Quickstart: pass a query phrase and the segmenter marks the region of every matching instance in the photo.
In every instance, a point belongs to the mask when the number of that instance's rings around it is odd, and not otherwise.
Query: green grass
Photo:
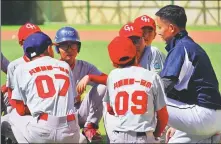
[[[107,49],[108,42],[98,41],[83,41],[82,44],[82,48],[77,58],[85,60],[95,65],[102,71],[106,73],[109,73],[113,68],[110,62],[108,54]],[[205,50],[208,54],[211,60],[212,64],[214,68],[219,81],[220,83],[221,81],[221,64],[220,66],[221,57],[220,44],[201,44],[201,45]],[[10,41],[2,41],[1,46],[2,44],[2,51],[5,56],[11,61],[14,60],[19,57],[22,56],[23,51],[22,50],[17,43],[17,42],[9,40]],[[152,45],[156,46],[165,53],[166,52],[164,48],[165,44],[163,43],[155,43]],[[100,124],[100,130],[102,135],[105,136],[105,131],[103,125],[103,121],[101,121]],[[5,83],[6,77],[4,73],[1,73],[1,84]],[[57,58],[60,56],[57,54],[55,54],[55,57]],[[220,88],[221,91],[221,85],[219,88]],[[88,92],[88,87],[87,90]]]
[[[102,41],[85,41],[83,42],[82,43],[82,48],[77,58],[85,60],[95,65],[102,71],[108,74],[111,70],[113,68],[108,55],[107,48],[108,42]],[[221,59],[220,54],[221,56],[220,45],[221,44],[201,44],[201,45],[205,50],[209,56],[211,60],[213,66],[215,70],[217,76],[220,82],[221,82],[221,67],[220,63]],[[23,55],[23,50],[17,43],[17,41],[7,40],[9,41],[2,41],[1,48],[2,51],[5,56],[11,61],[16,59]],[[163,43],[153,43],[153,45],[157,46],[160,50],[166,53],[165,49],[164,48],[165,44]],[[5,83],[5,74],[1,72],[1,83]],[[58,59],[59,55],[55,53],[55,57]],[[221,91],[221,86],[220,89]]]
[[[60,23],[56,24],[51,24],[39,25],[42,29],[43,30],[57,30],[62,27],[65,26],[72,26],[76,28],[78,30],[92,30],[90,31],[97,30],[118,30],[120,29],[122,25],[111,25],[109,24],[97,25],[79,24],[72,24],[72,25],[64,23]],[[190,31],[201,31],[205,30],[210,31],[221,31],[221,26],[207,26],[201,25],[203,26],[187,26],[187,30]],[[21,25],[14,25],[10,26],[8,25],[6,26],[1,26],[1,29],[4,30],[18,30],[20,26]]]
[[[221,26],[213,26],[201,25],[199,26],[187,26],[187,30],[190,31],[221,31]]]

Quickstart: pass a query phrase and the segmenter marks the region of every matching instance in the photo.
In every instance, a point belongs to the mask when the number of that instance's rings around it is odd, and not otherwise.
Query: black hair
[[[118,64],[119,67],[122,68],[134,65],[136,57],[133,58],[133,59],[125,64]],[[128,57],[123,57],[118,61],[124,61],[130,58]]]
[[[148,29],[149,30],[154,30],[154,28],[150,26],[146,26],[142,27],[142,30]]]
[[[184,8],[176,5],[169,5],[165,6],[158,11],[157,11],[155,15],[159,17],[176,25],[180,28],[184,28],[186,27],[187,19],[187,18]]]
[[[136,36],[131,36],[129,37],[128,37],[132,42],[135,46],[137,43],[139,43],[139,42],[141,38],[142,37]]]

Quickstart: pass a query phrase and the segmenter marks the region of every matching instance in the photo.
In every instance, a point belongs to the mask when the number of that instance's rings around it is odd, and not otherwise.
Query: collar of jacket
[[[175,47],[176,44],[179,40],[188,35],[188,32],[185,30],[183,30],[181,31],[175,35],[172,39],[167,42],[166,41],[167,45],[165,48],[167,51],[168,52]]]

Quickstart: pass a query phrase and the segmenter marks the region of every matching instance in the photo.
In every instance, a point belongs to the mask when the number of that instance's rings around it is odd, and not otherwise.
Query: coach
[[[168,54],[165,61],[164,67],[160,75],[162,78],[167,96],[167,102],[169,117],[168,125],[176,129],[177,129],[171,139],[169,139],[169,143],[173,143],[182,142],[186,143],[191,142],[197,143],[203,140],[213,138],[215,135],[220,137],[221,127],[220,123],[221,117],[221,98],[218,85],[218,81],[208,56],[204,50],[189,36],[186,30],[186,25],[187,19],[184,8],[176,5],[169,5],[162,8],[155,14],[159,35],[165,40],[167,45],[166,48]]]

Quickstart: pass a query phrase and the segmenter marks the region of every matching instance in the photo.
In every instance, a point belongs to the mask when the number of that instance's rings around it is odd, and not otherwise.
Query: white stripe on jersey
[[[185,54],[185,58],[180,72],[179,79],[178,83],[173,87],[179,91],[183,90],[188,88],[189,81],[191,77],[194,70],[194,67],[192,63],[189,59],[188,54],[185,47],[184,46]]]

